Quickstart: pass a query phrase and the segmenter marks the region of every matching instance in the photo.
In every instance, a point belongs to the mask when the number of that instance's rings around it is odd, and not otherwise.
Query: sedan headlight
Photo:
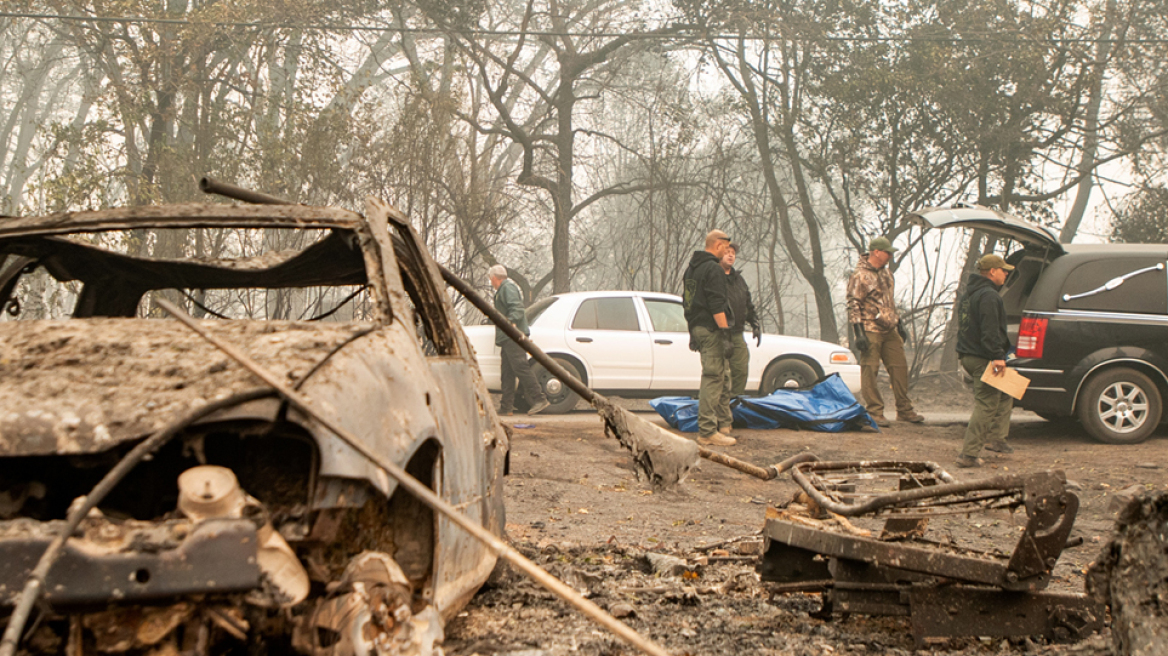
[[[844,350],[845,351],[835,351],[830,354],[830,362],[833,364],[858,364],[852,352]]]

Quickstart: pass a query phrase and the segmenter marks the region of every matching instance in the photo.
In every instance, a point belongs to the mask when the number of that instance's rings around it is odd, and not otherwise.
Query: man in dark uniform
[[[526,352],[497,326],[495,342],[501,349],[501,398],[499,412],[503,415],[510,415],[513,411],[517,380],[522,387],[525,398],[532,404],[527,414],[534,415],[547,408],[549,404],[530,368]],[[501,265],[494,265],[488,271],[490,282],[495,291],[493,306],[525,335],[530,335],[521,291],[513,281],[509,280],[506,268]]]
[[[980,380],[989,366],[993,376],[1001,376],[1005,369],[1009,343],[1005,308],[998,291],[1005,281],[1009,271],[1015,269],[998,254],[987,254],[978,260],[978,273],[971,275],[958,309],[958,321],[959,325],[956,349],[963,369],[974,379],[974,409],[965,433],[963,447],[956,464],[962,468],[977,467],[982,464],[979,455],[982,448],[1001,453],[1012,453],[1013,449],[1006,443],[1013,404],[1013,397]]]
[[[735,439],[719,431],[719,427],[729,428],[732,422],[726,380],[731,339],[727,293],[727,277],[719,262],[728,248],[731,239],[723,231],[714,229],[705,237],[705,250],[694,252],[683,277],[684,288],[683,305],[690,336],[690,348],[701,353],[702,374],[699,394],[698,443],[706,445],[731,446],[737,443]]]
[[[745,394],[749,367],[750,355],[749,349],[744,337],[745,326],[750,325],[752,329],[752,336],[757,345],[761,345],[761,327],[756,315],[748,285],[739,271],[733,268],[736,261],[738,244],[731,242],[721,260],[721,265],[727,276],[727,290],[728,304],[732,319],[730,327],[731,339],[731,348],[728,356],[729,378],[729,394],[731,398]],[[729,426],[720,429],[724,434]]]

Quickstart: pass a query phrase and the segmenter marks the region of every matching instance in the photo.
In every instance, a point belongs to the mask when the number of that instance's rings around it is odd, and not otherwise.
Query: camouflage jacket
[[[862,323],[866,331],[883,333],[893,330],[900,322],[894,299],[894,284],[892,275],[885,266],[879,269],[872,268],[865,253],[857,265],[856,269],[849,279],[847,290],[847,308],[848,320],[850,324]]]

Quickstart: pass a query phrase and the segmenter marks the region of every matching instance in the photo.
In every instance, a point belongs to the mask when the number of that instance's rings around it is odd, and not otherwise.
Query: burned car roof
[[[145,206],[76,212],[65,212],[40,216],[0,218],[0,237],[152,227],[256,226],[306,228],[339,228],[358,229],[366,225],[362,215],[341,208],[292,205],[233,205],[202,203],[188,203],[159,206]]]

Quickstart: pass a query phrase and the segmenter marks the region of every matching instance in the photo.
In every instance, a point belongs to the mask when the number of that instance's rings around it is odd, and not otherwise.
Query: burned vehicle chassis
[[[1101,629],[1104,607],[1085,595],[1044,592],[1061,551],[1066,548],[1078,508],[1078,498],[1066,490],[1062,472],[1007,475],[960,483],[937,465],[929,462],[866,461],[858,462],[808,462],[795,466],[790,473],[803,492],[784,508],[770,511],[764,528],[765,550],[759,568],[762,580],[772,584],[772,592],[822,591],[821,617],[852,613],[909,617],[914,639],[921,648],[933,639],[963,636],[1017,637],[1041,635],[1052,641],[1075,641]],[[926,538],[931,518],[1023,509],[1027,518],[1011,551],[972,548]],[[898,489],[872,492],[865,488],[890,483]],[[857,525],[862,520],[872,525],[872,531]]]
[[[491,572],[497,554],[427,507],[386,472],[392,464],[490,533],[503,534],[502,480],[509,440],[496,416],[433,260],[401,212],[371,198],[364,215],[334,208],[291,206],[172,205],[8,219],[0,225],[0,294],[11,311],[18,279],[41,267],[54,279],[81,287],[69,319],[0,322],[0,582],[0,623],[5,623],[36,562],[66,525],[60,519],[142,445],[168,434],[71,533],[43,584],[43,594],[21,642],[20,653],[297,653],[341,656],[354,653],[429,653],[442,636],[442,623],[465,604]],[[213,321],[205,314],[211,332],[248,352],[284,382],[330,410],[336,428],[305,412],[177,322],[144,318],[139,308],[145,291],[177,290],[206,312],[184,289],[248,288],[275,289],[315,286],[338,290],[321,298],[322,319],[360,294],[367,314],[338,322],[288,319]],[[86,236],[113,231],[221,229],[270,235],[279,230],[313,232],[307,247],[227,258],[158,258],[110,248]],[[341,434],[358,436],[359,448]]]

